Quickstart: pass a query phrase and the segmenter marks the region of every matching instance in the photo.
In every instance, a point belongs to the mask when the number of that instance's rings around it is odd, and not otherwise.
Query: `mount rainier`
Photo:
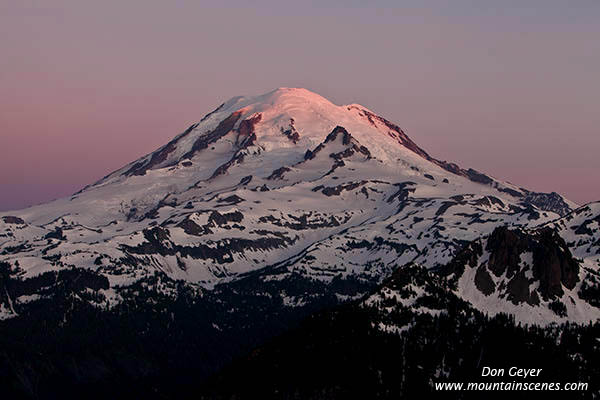
[[[205,375],[314,312],[346,302],[362,301],[369,305],[391,290],[379,286],[391,276],[428,271],[447,292],[484,315],[510,314],[516,322],[544,326],[565,323],[586,324],[600,319],[600,202],[580,206],[555,193],[539,193],[499,180],[481,172],[432,157],[395,124],[358,104],[339,106],[305,89],[281,88],[261,96],[231,98],[157,150],[125,166],[71,196],[24,210],[0,213],[0,324],[8,331],[19,326],[19,321],[42,320],[46,326],[76,327],[81,315],[111,315],[112,321],[133,313],[158,315],[171,327],[174,307],[183,307],[199,321],[197,330],[214,343],[235,337],[235,346],[198,344],[207,358]],[[43,373],[23,372],[18,380],[28,393],[37,393],[32,377]],[[404,306],[412,304],[423,290],[415,289],[399,301]],[[378,324],[382,332],[402,332],[407,327]],[[420,304],[413,312],[434,314],[439,311]],[[152,376],[152,367],[146,375],[133,365],[133,376]],[[132,358],[147,361],[145,355]]]

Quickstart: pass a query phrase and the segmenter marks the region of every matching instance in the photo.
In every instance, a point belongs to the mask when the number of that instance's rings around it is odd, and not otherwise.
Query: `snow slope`
[[[306,89],[281,88],[263,95],[230,99],[162,147],[116,171],[70,197],[23,210],[0,214],[0,261],[10,264],[12,272],[24,280],[66,268],[84,268],[107,277],[111,286],[102,293],[113,303],[119,301],[119,290],[158,273],[208,291],[216,285],[265,268],[284,268],[287,274],[300,274],[326,283],[341,275],[379,281],[405,262],[417,262],[432,268],[447,263],[465,243],[491,233],[497,226],[530,227],[554,223],[578,206],[556,194],[536,193],[432,157],[412,141],[401,128],[357,104],[339,106]],[[571,235],[568,226],[560,234]],[[598,264],[588,266],[597,271]],[[6,307],[0,312],[10,315]]]

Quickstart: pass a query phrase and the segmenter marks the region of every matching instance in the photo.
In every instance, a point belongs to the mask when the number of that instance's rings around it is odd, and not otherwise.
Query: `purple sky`
[[[600,2],[593,0],[556,1],[552,0],[488,1],[484,0],[376,1],[364,6],[359,1],[271,2],[224,1],[209,7],[197,1],[154,1],[130,0],[95,2],[68,0],[43,1],[23,0],[0,3],[0,210],[15,209],[67,195],[161,145],[228,98],[242,94],[260,94],[281,86],[306,87],[339,104],[360,103],[402,126],[416,142],[437,158],[453,161],[534,190],[558,192],[579,203],[600,200],[599,168],[600,130]]]

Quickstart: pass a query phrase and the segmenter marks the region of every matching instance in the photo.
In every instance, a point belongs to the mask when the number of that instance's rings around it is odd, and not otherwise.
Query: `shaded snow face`
[[[231,98],[161,148],[129,164],[69,198],[0,216],[0,261],[7,262],[23,280],[65,268],[84,268],[107,277],[109,289],[100,289],[111,302],[119,301],[119,290],[157,273],[206,289],[237,279],[243,274],[268,268],[279,268],[327,283],[348,275],[377,283],[402,264],[413,260],[431,268],[448,262],[465,243],[490,233],[499,225],[532,227],[556,220],[574,205],[557,195],[534,193],[470,169],[434,159],[412,141],[401,128],[359,105],[338,106],[305,89],[282,88],[260,96]]]

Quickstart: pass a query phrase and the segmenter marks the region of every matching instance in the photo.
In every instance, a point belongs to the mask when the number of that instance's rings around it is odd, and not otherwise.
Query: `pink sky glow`
[[[339,104],[360,103],[400,125],[412,139],[436,158],[449,160],[536,191],[555,191],[580,204],[600,199],[598,175],[600,164],[600,39],[600,1],[475,2],[463,1],[402,2],[380,1],[368,6],[354,1],[294,2],[259,1],[254,3],[227,1],[211,7],[193,1],[161,2],[136,0],[97,2],[61,0],[52,2],[4,2],[0,7],[0,91],[0,210],[16,209],[68,195],[161,145],[231,96],[261,94],[281,86],[306,87]]]

